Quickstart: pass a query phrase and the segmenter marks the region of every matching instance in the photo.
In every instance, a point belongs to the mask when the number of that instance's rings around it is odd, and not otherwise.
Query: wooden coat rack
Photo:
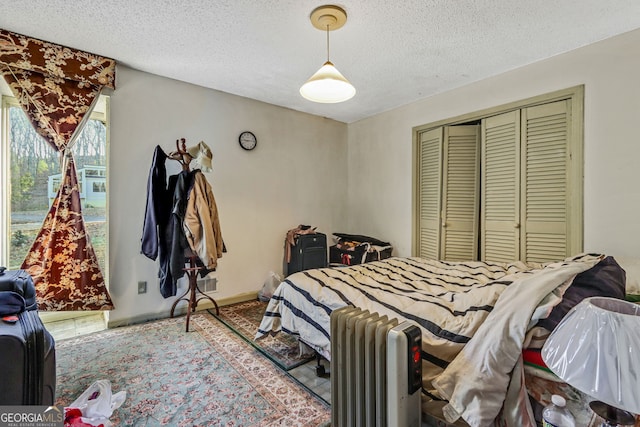
[[[173,318],[175,309],[177,305],[180,301],[188,301],[186,317],[186,332],[188,332],[191,313],[195,313],[198,302],[204,299],[211,301],[215,307],[216,315],[219,315],[219,309],[218,305],[214,299],[200,290],[197,283],[197,276],[200,270],[204,268],[197,265],[197,257],[189,248],[185,254],[186,261],[188,259],[189,266],[183,269],[187,275],[189,283],[189,288],[173,303],[169,317]],[[176,151],[169,153],[168,157],[179,162],[181,164],[183,171],[189,171],[189,167],[192,157],[187,151],[185,138],[181,138],[180,140],[176,140]]]

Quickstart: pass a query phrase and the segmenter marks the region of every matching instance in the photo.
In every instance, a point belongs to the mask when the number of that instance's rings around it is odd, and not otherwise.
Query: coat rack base
[[[214,299],[200,290],[197,284],[197,274],[200,269],[199,267],[195,267],[195,262],[191,263],[192,267],[184,269],[189,279],[189,288],[173,303],[169,317],[173,318],[176,306],[181,301],[185,301],[188,303],[186,317],[186,324],[185,331],[189,332],[190,315],[195,312],[199,302],[203,300],[209,300],[214,306],[216,311],[216,315],[219,315],[219,307]]]

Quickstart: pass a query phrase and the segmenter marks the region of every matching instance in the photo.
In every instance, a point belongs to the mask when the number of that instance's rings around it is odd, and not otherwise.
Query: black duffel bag
[[[24,302],[24,309],[12,314],[19,313],[23,311],[31,311],[37,309],[36,293],[34,283],[32,277],[24,270],[8,270],[4,267],[0,267],[0,292],[3,296],[0,296],[0,305],[4,304],[8,311],[12,305],[18,305],[21,297]],[[4,311],[0,306],[0,312]]]
[[[332,233],[338,242],[329,248],[330,256],[330,263],[334,264],[353,265],[389,258],[392,253],[392,248],[391,244],[369,236],[341,233]]]
[[[32,278],[25,270],[8,270],[0,267],[0,312],[4,313],[0,318],[0,389],[0,406],[29,405],[45,406],[53,405],[55,400],[56,376],[55,341],[40,319],[37,309],[35,286]]]
[[[385,242],[375,238],[367,236],[361,235],[350,234],[342,233],[333,233],[333,235],[341,241],[349,241],[361,243],[368,243],[372,245],[380,246],[385,247],[390,246],[390,242]]]

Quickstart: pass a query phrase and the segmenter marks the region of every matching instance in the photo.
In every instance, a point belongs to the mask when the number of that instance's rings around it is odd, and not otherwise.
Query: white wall
[[[640,45],[640,29],[620,36],[411,104],[349,125],[349,189],[348,193],[349,229],[390,241],[395,247],[394,255],[411,256],[412,228],[412,128],[440,120],[582,84],[585,84],[585,115],[584,138],[585,162],[584,193],[584,250],[640,257],[640,167],[640,144],[638,128],[640,121]]]
[[[219,261],[215,275],[218,279],[217,299],[259,290],[269,271],[282,272],[283,244],[286,231],[300,224],[310,224],[329,234],[345,227],[347,126],[343,123],[156,76],[119,66],[117,70],[117,89],[111,93],[111,115],[109,189],[109,273],[110,291],[116,307],[110,314],[110,323],[116,324],[166,315],[175,299],[162,299],[158,289],[157,272],[158,264],[140,254],[140,241],[145,208],[147,179],[155,146],[160,145],[167,153],[175,148],[175,140],[185,137],[189,146],[204,140],[213,151],[213,171],[205,174],[213,188],[219,210],[223,237],[229,251]],[[249,153],[238,145],[238,136],[243,129],[253,131],[258,139],[258,147]],[[137,295],[137,281],[148,281],[148,293]],[[178,162],[168,161],[169,173],[179,172]],[[182,282],[179,294],[187,288]]]

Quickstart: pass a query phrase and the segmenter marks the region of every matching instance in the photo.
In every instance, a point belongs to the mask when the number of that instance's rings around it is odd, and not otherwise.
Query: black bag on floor
[[[287,270],[286,275],[305,270],[316,268],[322,268],[327,267],[327,239],[325,234],[321,233],[314,233],[312,234],[305,234],[297,236],[295,245],[291,247],[291,255],[289,263],[287,265]]]
[[[55,343],[53,338],[45,328],[38,314],[33,281],[30,275],[22,270],[7,270],[0,268],[0,311],[2,318],[0,322],[0,390],[0,405],[53,405],[55,398],[56,373],[55,350]]]
[[[367,236],[341,233],[334,233],[334,237],[337,241],[337,245],[332,245],[329,249],[329,260],[331,264],[355,265],[385,259],[391,257],[393,249],[389,242],[385,242],[378,239]]]
[[[37,308],[36,295],[34,283],[32,277],[24,270],[6,270],[5,267],[0,267],[0,292],[13,292],[19,295],[21,295],[25,302],[25,310],[36,310]]]

